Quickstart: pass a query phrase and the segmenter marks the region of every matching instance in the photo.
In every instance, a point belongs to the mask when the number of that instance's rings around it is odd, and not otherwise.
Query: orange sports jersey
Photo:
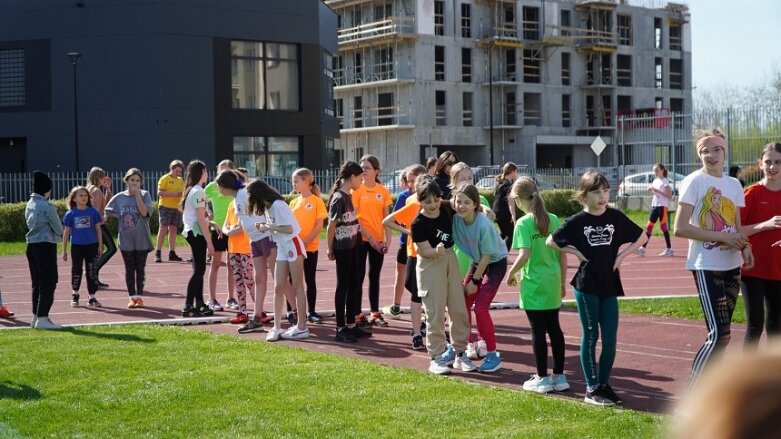
[[[365,230],[372,236],[379,241],[383,241],[384,231],[382,226],[382,222],[386,208],[390,209],[393,203],[390,192],[382,184],[376,183],[374,187],[368,188],[363,184],[356,190],[352,191],[352,200],[361,228]]]
[[[407,198],[405,206],[396,211],[391,214],[393,218],[396,222],[409,230],[411,227],[413,221],[420,212],[421,206],[417,198],[417,194],[414,193]],[[407,253],[408,257],[417,257],[417,252],[413,241],[409,236],[407,239]]]
[[[304,197],[300,196],[291,201],[291,209],[301,229],[299,236],[302,240],[311,233],[314,228],[318,228],[318,235],[323,228],[323,221],[328,216],[323,199],[311,193],[308,197]],[[305,246],[305,251],[310,252],[318,251],[319,241],[317,234],[314,239]]]
[[[228,237],[228,253],[245,254],[251,254],[251,246],[249,236],[244,230],[240,230],[239,232]],[[235,202],[232,200],[229,205],[224,225],[232,225],[241,224],[238,218],[235,214]]]

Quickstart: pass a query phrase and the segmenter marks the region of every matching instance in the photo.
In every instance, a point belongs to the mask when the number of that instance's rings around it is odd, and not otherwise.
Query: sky
[[[727,85],[746,86],[768,82],[772,71],[781,71],[781,39],[778,34],[781,29],[781,0],[677,0],[688,5],[691,13],[692,59],[692,78],[695,91]]]

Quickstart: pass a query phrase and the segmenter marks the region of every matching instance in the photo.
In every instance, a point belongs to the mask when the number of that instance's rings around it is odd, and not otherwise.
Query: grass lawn
[[[519,391],[475,385],[456,379],[431,376],[417,371],[383,366],[361,360],[207,332],[173,327],[141,325],[80,328],[57,332],[22,330],[3,331],[3,358],[0,369],[0,437],[454,437],[480,436],[485,437],[563,438],[582,437],[663,437],[665,417],[621,409],[599,408],[576,402]]]
[[[644,230],[647,224],[650,212],[642,210],[640,211],[624,211],[625,214],[634,222]],[[668,228],[669,226],[671,237],[672,235],[673,225],[675,216],[675,212],[668,212]],[[660,229],[659,222],[657,221],[651,236],[664,236]]]
[[[24,255],[26,250],[26,242],[0,242],[0,256],[5,256]],[[184,237],[179,234],[176,239],[176,244],[177,248],[189,247]],[[168,248],[167,245],[167,238],[164,242],[163,249],[166,253]],[[58,255],[61,253],[62,249],[61,243],[57,245],[58,251]],[[156,235],[151,235],[153,246],[156,242]],[[115,238],[115,244],[116,242],[116,236]]]
[[[704,321],[704,317],[698,297],[680,297],[674,298],[634,299],[619,299],[619,308],[621,313],[631,313],[688,319]],[[733,323],[746,323],[746,318],[743,297],[739,295],[736,305],[732,320]],[[564,306],[575,308],[576,306],[574,302],[565,302]]]

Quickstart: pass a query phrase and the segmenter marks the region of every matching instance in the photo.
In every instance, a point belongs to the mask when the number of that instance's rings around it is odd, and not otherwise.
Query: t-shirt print
[[[88,216],[77,216],[75,219],[74,224],[74,228],[77,229],[87,229],[92,227],[91,222],[91,218]]]
[[[701,229],[726,233],[737,233],[738,231],[735,223],[736,213],[736,207],[734,202],[723,195],[722,191],[712,186],[707,189],[702,201],[702,206],[697,221]],[[707,250],[711,250],[718,247],[729,247],[717,241],[705,241],[702,246]]]
[[[120,216],[121,220],[121,229],[125,231],[132,230],[136,229],[138,222],[138,218],[137,211],[133,210],[131,211],[127,211],[123,209]]]
[[[357,217],[354,211],[347,211],[342,214],[342,221],[344,225],[335,229],[335,236],[334,234],[336,240],[344,240],[349,239],[355,236],[359,233],[359,225],[357,222]]]
[[[587,239],[587,242],[592,246],[610,245],[612,243],[613,235],[615,232],[615,228],[613,224],[605,224],[607,225],[594,227],[592,226],[584,226],[583,232]]]

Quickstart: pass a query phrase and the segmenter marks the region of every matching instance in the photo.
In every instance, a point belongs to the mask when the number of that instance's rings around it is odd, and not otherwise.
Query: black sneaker
[[[79,305],[79,298],[80,298],[79,294],[72,294],[72,298],[70,303],[72,307],[78,307]]]
[[[601,406],[612,406],[616,403],[609,399],[604,395],[603,390],[604,386],[600,385],[592,391],[587,391],[585,396],[584,401],[589,404]]]
[[[109,288],[109,284],[104,283],[99,280],[98,279],[96,283],[99,289],[104,289]]]
[[[201,304],[201,305],[196,307],[193,311],[194,317],[205,317],[212,316],[215,312],[205,304]]]
[[[622,399],[615,393],[610,385],[606,384],[601,387],[601,392],[602,396],[613,402],[614,404],[618,405],[622,405],[623,403]]]
[[[372,333],[361,328],[356,326],[357,327],[349,328],[347,329],[352,332],[356,339],[357,338],[368,338],[372,337]]]
[[[250,319],[246,324],[238,329],[238,333],[243,334],[255,332],[262,332],[264,331],[262,323],[254,319]]]
[[[88,306],[91,307],[102,307],[102,305],[97,299],[93,297],[88,300]]]
[[[287,317],[286,317],[291,327],[292,326],[297,326],[298,316],[296,311],[292,311],[287,313]]]
[[[185,318],[194,317],[194,308],[190,307],[186,307],[181,310],[181,316]]]
[[[162,262],[161,253],[160,251],[155,251],[155,255],[154,262],[156,263],[160,263]]]
[[[180,257],[174,252],[169,252],[168,260],[171,261],[176,262],[180,262],[184,260]]]
[[[316,312],[313,312],[308,314],[307,318],[308,322],[312,323],[321,324],[323,323],[323,317]]]
[[[336,333],[335,341],[345,343],[354,343],[357,341],[355,336],[352,331],[347,328],[342,328],[341,330],[337,330],[337,335]]]
[[[422,336],[425,337],[427,333],[426,328],[426,322],[424,321],[422,321],[420,325],[420,331]]]
[[[425,344],[424,344],[422,335],[417,335],[412,337],[412,349],[416,350],[420,350],[425,349]]]

